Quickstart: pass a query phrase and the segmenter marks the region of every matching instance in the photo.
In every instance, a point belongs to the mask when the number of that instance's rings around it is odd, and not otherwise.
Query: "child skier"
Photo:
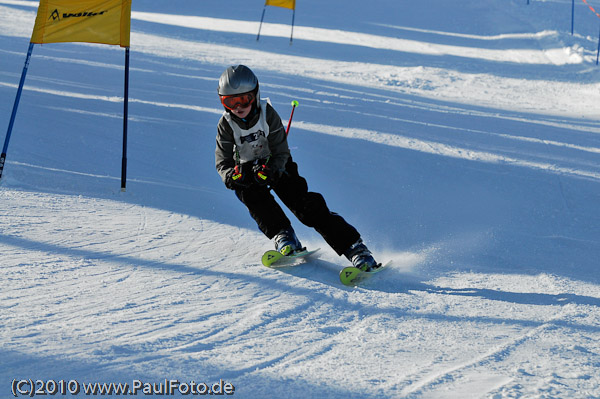
[[[308,190],[306,180],[298,174],[298,165],[293,161],[288,147],[287,136],[280,117],[270,103],[260,98],[258,79],[250,69],[243,65],[228,67],[219,78],[218,92],[224,111],[217,128],[215,159],[217,170],[227,188],[234,190],[237,197],[244,204],[262,232],[274,242],[276,250],[285,255],[304,250],[293,229],[290,221],[272,195],[271,189],[302,223],[315,229],[335,251],[339,255],[345,255],[354,266],[366,271],[379,266],[363,242],[358,231],[339,215],[330,211],[322,195]]]

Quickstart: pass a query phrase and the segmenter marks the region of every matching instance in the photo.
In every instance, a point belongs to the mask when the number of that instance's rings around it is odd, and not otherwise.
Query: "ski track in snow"
[[[468,295],[478,276],[458,276],[447,281],[420,283],[412,280],[411,270],[423,266],[435,252],[396,254],[398,271],[390,270],[386,277],[376,278],[362,290],[345,289],[337,283],[335,257],[325,254],[320,261],[288,271],[273,271],[257,266],[260,250],[249,251],[242,241],[259,239],[256,232],[237,230],[206,221],[118,201],[2,189],[2,242],[5,253],[3,302],[10,311],[4,321],[19,344],[11,349],[25,351],[34,346],[41,361],[60,351],[62,357],[72,358],[81,370],[67,369],[75,377],[90,378],[86,370],[98,369],[105,380],[130,374],[134,378],[158,379],[162,372],[179,375],[200,369],[207,378],[227,378],[242,386],[257,378],[293,389],[316,389],[323,394],[333,394],[337,389],[327,383],[328,366],[337,369],[336,384],[358,384],[353,392],[363,392],[375,386],[388,397],[444,397],[437,391],[468,392],[468,387],[479,392],[484,388],[512,395],[520,392],[527,396],[518,376],[506,377],[506,372],[515,366],[522,379],[544,370],[520,354],[527,342],[566,348],[555,362],[570,350],[583,351],[584,357],[569,361],[563,370],[578,370],[574,375],[558,375],[559,385],[579,380],[584,386],[595,372],[592,358],[598,356],[590,341],[582,347],[577,337],[589,340],[599,329],[582,323],[600,303],[597,287],[591,287],[588,305],[581,294],[540,303],[533,307],[510,302],[493,304],[502,298],[483,295],[480,300],[463,302],[441,297],[445,291]],[[419,348],[435,337],[443,341],[465,340],[471,347],[470,352],[444,353],[444,341],[422,360]],[[525,280],[533,278],[543,282],[523,283],[522,287],[535,286],[549,298],[552,290],[561,293],[568,287],[544,288],[544,284],[556,285],[556,276],[520,277]],[[373,376],[361,382],[346,380],[361,361],[369,363]],[[494,280],[500,293],[514,283],[510,277]],[[405,358],[401,365],[382,354],[390,351]],[[235,249],[215,259],[219,247]],[[472,330],[462,331],[463,323],[472,324]],[[43,376],[58,378],[50,369]],[[19,366],[34,373],[35,368]]]
[[[449,381],[453,381],[462,376],[469,375],[468,370],[481,367],[488,364],[500,362],[507,357],[513,352],[517,351],[521,345],[530,340],[535,340],[545,330],[551,328],[553,323],[560,320],[565,308],[559,314],[552,319],[528,331],[521,336],[512,337],[509,341],[493,349],[489,352],[463,363],[447,369],[437,370],[437,373],[427,375],[408,387],[402,391],[402,396],[408,396],[422,393],[425,388],[428,390],[433,388],[437,385],[445,383]],[[509,383],[511,379],[506,379],[502,385]]]
[[[245,20],[256,8],[239,1],[225,14],[221,4],[204,4],[211,16],[184,16],[161,1],[133,5],[129,175],[127,192],[118,192],[119,135],[122,53],[113,47],[82,44],[35,46],[0,193],[0,329],[0,392],[6,393],[13,378],[78,380],[82,382],[156,382],[174,378],[214,383],[222,379],[236,385],[235,397],[338,398],[600,398],[600,290],[597,272],[600,238],[598,75],[588,37],[569,34],[546,22],[563,20],[550,11],[558,2],[492,2],[485,5],[439,2],[407,5],[399,17],[362,20],[337,8],[330,28],[319,27],[320,14],[302,11],[293,46],[288,46],[289,25],[265,22],[259,44],[254,39],[258,23]],[[323,248],[317,260],[289,269],[271,270],[260,266],[260,254],[270,246],[213,171],[214,128],[221,112],[215,97],[216,80],[225,65],[245,62],[260,74],[262,96],[271,96],[285,123],[290,97],[301,101],[292,129],[291,148],[312,185],[359,228],[380,260],[394,260],[391,268],[355,289],[340,285],[337,273],[348,262],[334,254],[312,230],[297,226],[304,245]],[[35,1],[0,0],[0,122],[7,121],[37,6]],[[389,10],[385,4],[350,3],[347,10]],[[327,10],[327,5],[307,0],[303,6]],[[462,27],[463,11],[471,23]]]

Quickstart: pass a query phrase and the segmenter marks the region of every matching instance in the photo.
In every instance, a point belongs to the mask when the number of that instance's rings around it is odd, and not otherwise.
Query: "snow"
[[[147,0],[133,3],[127,191],[120,192],[123,70],[124,51],[118,47],[84,44],[35,45],[0,188],[0,390],[8,397],[13,379],[157,384],[170,380],[233,384],[239,398],[600,398],[600,132],[600,68],[595,65],[599,21],[582,1],[575,4],[575,35],[570,34],[571,1],[457,0],[346,2],[298,1],[293,45],[289,45],[291,10],[268,7],[259,42],[255,39],[263,3],[238,0],[215,2]],[[330,206],[358,228],[379,261],[393,260],[392,266],[358,288],[340,285],[337,272],[349,263],[329,249],[320,236],[291,217],[304,245],[322,248],[319,259],[279,272],[260,266],[260,254],[272,247],[214,170],[214,138],[221,109],[216,94],[217,78],[228,65],[244,63],[257,72],[262,89],[287,124],[292,100],[299,100],[290,134],[293,155],[312,190],[323,193]],[[0,0],[0,125],[7,127],[36,12],[37,1]],[[175,390],[169,397],[189,397]]]

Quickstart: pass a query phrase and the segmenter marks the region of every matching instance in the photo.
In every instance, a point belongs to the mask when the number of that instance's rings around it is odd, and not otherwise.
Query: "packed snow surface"
[[[90,383],[129,384],[126,391],[98,394],[94,397],[193,397],[209,388],[243,398],[600,398],[600,68],[596,64],[599,18],[581,1],[575,3],[575,32],[571,35],[571,1],[459,0],[298,1],[291,46],[291,10],[267,6],[260,39],[256,40],[263,1],[135,0],[132,17],[126,192],[120,190],[122,148],[124,52],[120,47],[85,44],[35,45],[16,119],[0,189],[0,397],[12,397],[33,383],[38,389],[66,391],[65,397],[87,397]],[[358,287],[341,286],[337,272],[350,263],[330,250],[319,235],[290,216],[302,242],[310,248],[322,247],[319,257],[297,267],[273,271],[260,265],[260,254],[272,247],[231,191],[225,188],[214,168],[215,127],[222,111],[216,94],[217,78],[227,66],[243,63],[259,76],[262,96],[269,98],[287,125],[293,99],[299,101],[289,135],[293,156],[313,191],[321,192],[332,209],[358,228],[377,259],[393,265]],[[8,125],[38,5],[35,1],[0,0],[0,127]]]

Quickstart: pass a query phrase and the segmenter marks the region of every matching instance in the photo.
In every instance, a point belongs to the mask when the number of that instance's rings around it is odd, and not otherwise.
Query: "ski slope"
[[[132,22],[127,191],[120,192],[124,49],[83,43],[35,45],[10,145],[0,191],[0,396],[12,396],[13,381],[76,381],[82,390],[63,397],[195,397],[179,389],[160,393],[169,380],[211,388],[235,387],[233,398],[600,398],[600,361],[600,67],[595,66],[599,21],[583,2],[575,2],[575,35],[570,34],[570,1],[460,0],[348,2],[297,1],[293,45],[289,45],[291,10],[268,7],[259,42],[255,39],[264,2],[228,1],[133,1]],[[322,192],[331,208],[357,227],[379,261],[392,260],[392,266],[356,289],[342,286],[337,274],[349,261],[336,255],[315,232],[290,217],[303,244],[322,248],[318,259],[288,270],[270,270],[260,265],[260,254],[272,247],[231,191],[224,187],[214,168],[215,127],[222,111],[216,93],[217,79],[227,66],[240,63],[250,66],[260,78],[262,97],[269,97],[286,124],[293,100],[299,100],[289,138],[293,156],[313,191]],[[0,128],[7,127],[36,13],[37,1],[0,0]],[[125,392],[87,394],[88,383],[129,384]],[[155,387],[153,394],[132,390],[136,383]]]

